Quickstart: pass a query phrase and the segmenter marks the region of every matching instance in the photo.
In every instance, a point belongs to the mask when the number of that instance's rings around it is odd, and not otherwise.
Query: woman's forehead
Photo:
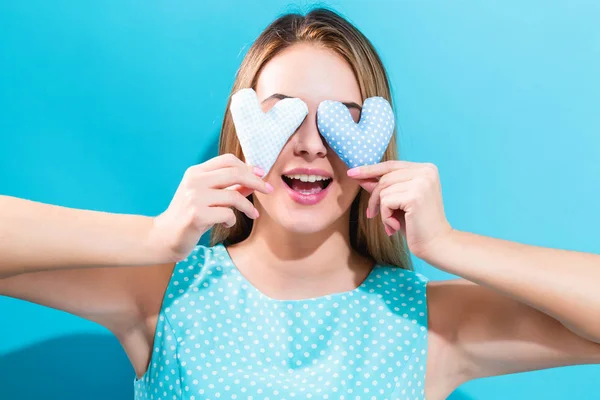
[[[346,102],[362,103],[358,83],[350,66],[342,57],[331,50],[308,44],[297,44],[286,49],[265,64],[257,80],[256,90],[259,100],[263,101],[276,94],[300,98],[309,104],[313,103],[317,105],[324,100],[336,100]]]

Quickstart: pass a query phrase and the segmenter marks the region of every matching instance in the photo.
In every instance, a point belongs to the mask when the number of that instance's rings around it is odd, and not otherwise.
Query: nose
[[[294,144],[294,154],[300,156],[309,161],[327,156],[327,146],[325,141],[318,129],[315,115],[310,114],[307,117],[293,136]]]

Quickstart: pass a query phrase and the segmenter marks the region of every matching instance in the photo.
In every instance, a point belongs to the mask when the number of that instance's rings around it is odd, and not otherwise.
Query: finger
[[[204,183],[208,186],[215,189],[221,189],[228,188],[237,184],[244,187],[262,192],[267,194],[272,192],[272,186],[257,176],[248,171],[248,166],[245,165],[241,167],[229,167],[209,172],[205,176],[206,181]]]
[[[394,233],[394,230],[386,224],[384,224],[384,228],[387,235],[390,236]]]
[[[376,216],[377,215],[380,202],[380,193],[382,190],[382,186],[378,184],[375,187],[371,193],[371,194],[368,201],[367,208],[367,218],[372,218]]]
[[[385,231],[388,236],[390,236],[395,233],[395,232],[399,230],[397,229],[396,228],[397,223],[395,223],[390,220],[392,219],[388,219],[386,223],[383,224],[384,226]],[[387,223],[389,222],[393,222],[391,223]]]
[[[396,231],[400,230],[401,226],[401,222],[394,216],[391,217],[386,219],[385,224],[389,227],[394,231]]]
[[[211,224],[211,226],[221,222],[225,227],[229,228],[233,226],[237,222],[236,217],[232,209],[227,207],[209,207],[209,211],[210,215],[209,221]]]
[[[386,219],[385,225],[387,225],[390,229],[392,234],[397,231],[401,231],[404,234],[406,234],[405,227],[405,212],[402,210],[394,210],[391,217]]]
[[[390,160],[381,163],[370,165],[362,166],[350,169],[347,172],[348,176],[358,179],[365,179],[377,177],[398,169],[414,169],[418,168],[420,164],[406,161],[394,160]]]
[[[378,180],[374,178],[371,179],[359,180],[359,185],[369,193],[371,193],[378,183]]]
[[[401,223],[394,216],[394,214],[399,215],[404,215],[405,209],[410,203],[410,192],[406,190],[404,191],[398,191],[382,196],[380,210],[381,208],[381,220],[385,225],[390,227],[394,231],[401,229]]]
[[[238,191],[242,196],[247,197],[254,192],[254,190],[240,185],[235,185],[238,187],[234,189],[234,190]]]
[[[210,159],[201,164],[195,165],[189,168],[191,170],[196,170],[202,172],[208,172],[223,168],[229,167],[240,166],[246,166],[246,164],[237,157],[230,153],[226,153]]]
[[[379,208],[380,200],[384,190],[389,193],[392,193],[398,191],[403,191],[407,190],[406,184],[411,180],[414,174],[406,171],[396,171],[397,173],[393,172],[382,177],[377,185],[374,189],[369,200],[368,207],[367,205],[368,215],[372,218],[378,214]]]
[[[405,214],[403,213],[397,217],[395,217],[395,220],[397,220],[399,224],[399,229],[397,229],[405,235],[406,235],[406,225]]]
[[[252,194],[255,190],[256,189],[246,187],[238,184],[229,187],[225,189],[230,190],[234,190],[240,193],[243,197],[247,197]],[[268,183],[266,183],[267,188],[269,189],[269,193],[270,193],[274,190],[272,186]]]
[[[230,190],[213,190],[208,194],[210,197],[209,206],[234,207],[248,216],[248,218],[255,219],[260,215],[254,206],[246,197],[242,196],[239,192]]]
[[[239,192],[242,196],[247,197],[254,192],[254,189],[248,188],[244,186],[237,184],[234,185],[226,188],[226,190],[233,190]],[[271,184],[267,184],[268,187]]]

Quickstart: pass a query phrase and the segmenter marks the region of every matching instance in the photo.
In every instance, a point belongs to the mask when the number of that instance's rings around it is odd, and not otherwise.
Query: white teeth
[[[283,175],[291,179],[297,179],[303,182],[310,182],[321,181],[330,179],[330,178],[322,176],[314,175],[294,174],[296,175]]]

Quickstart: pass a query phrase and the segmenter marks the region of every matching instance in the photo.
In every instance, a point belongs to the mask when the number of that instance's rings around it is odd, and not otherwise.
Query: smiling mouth
[[[322,191],[328,187],[333,179],[325,177],[316,175],[282,175],[282,180],[293,190],[299,193],[307,195],[316,194]]]

